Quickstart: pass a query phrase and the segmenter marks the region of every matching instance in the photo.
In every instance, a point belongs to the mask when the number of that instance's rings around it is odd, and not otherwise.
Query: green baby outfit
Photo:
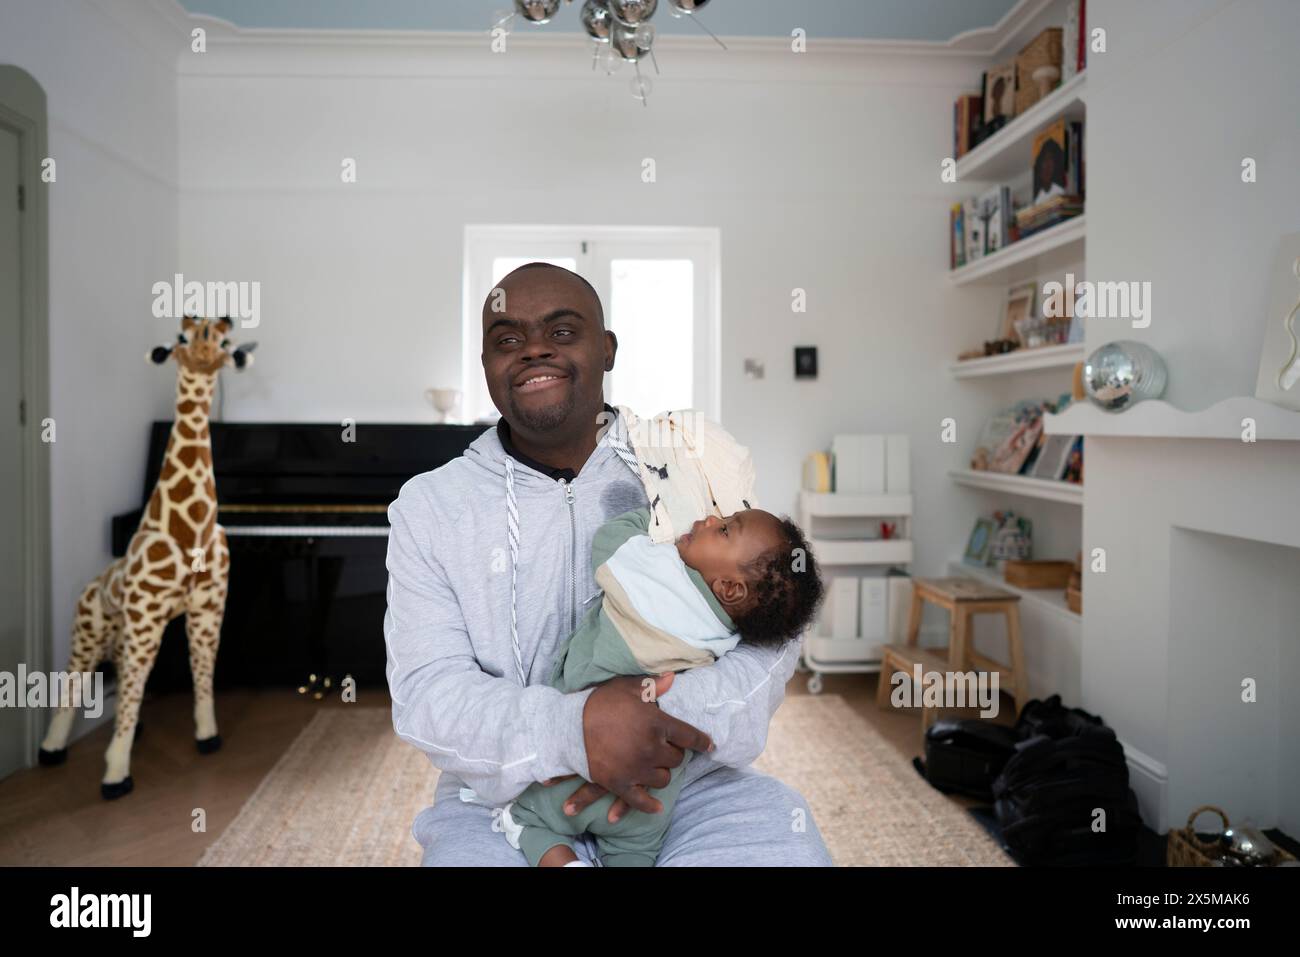
[[[674,542],[652,543],[648,531],[651,509],[639,508],[613,518],[599,528],[592,543],[594,577],[603,590],[602,601],[590,610],[562,649],[549,684],[568,694],[617,676],[654,675],[710,664],[740,642],[734,623],[699,572],[684,564]],[[671,770],[669,785],[649,792],[664,805],[658,815],[630,809],[613,825],[606,818],[615,796],[609,793],[573,817],[564,814],[563,804],[584,782],[578,779],[547,787],[534,783],[504,809],[501,823],[511,844],[519,848],[533,867],[550,848],[562,843],[573,848],[572,838],[585,832],[595,836],[602,863],[607,866],[653,866],[667,830],[684,771],[693,753],[688,751],[681,765]]]

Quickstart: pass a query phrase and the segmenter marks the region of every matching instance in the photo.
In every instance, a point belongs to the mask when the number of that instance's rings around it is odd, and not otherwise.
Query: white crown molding
[[[436,77],[452,78],[535,77],[601,80],[591,69],[592,44],[574,33],[514,31],[508,39],[506,53],[493,53],[488,31],[366,31],[243,29],[216,18],[194,15],[189,21],[207,30],[207,53],[182,55],[177,70],[184,76],[229,77]],[[728,49],[722,50],[708,37],[660,36],[656,45],[660,83],[702,79],[712,82],[891,83],[965,88],[985,57],[937,44],[810,38],[805,53],[793,53],[789,39],[765,37],[726,38]],[[641,69],[654,75],[652,63],[643,59]],[[632,69],[624,64],[617,76],[630,77]]]
[[[1019,0],[996,24],[990,27],[972,29],[956,35],[943,45],[955,51],[959,50],[989,57],[998,57],[1007,45],[1012,42],[1022,27],[1029,21],[1036,17],[1058,0]]]
[[[253,42],[261,41],[341,43],[350,46],[355,43],[380,44],[389,42],[456,46],[482,43],[487,31],[345,30],[282,28],[244,28],[226,19],[206,14],[191,14],[180,5],[179,0],[145,0],[149,5],[165,9],[169,19],[220,31],[224,41]],[[1020,27],[1058,0],[1019,0],[995,25],[963,31],[946,41],[823,38],[814,36],[808,37],[809,48],[833,48],[863,54],[899,54],[929,56],[943,55],[989,57],[998,55]],[[790,38],[780,36],[722,36],[729,48],[754,52],[782,52],[789,49]],[[715,42],[705,37],[661,36],[656,43],[676,46],[679,42],[716,50]],[[583,39],[577,33],[539,32],[535,35],[557,41]]]
[[[529,75],[556,76],[590,74],[590,44],[579,33],[516,28],[509,36],[507,54],[491,54],[489,31],[350,30],[241,27],[223,18],[187,12],[177,0],[144,0],[138,9],[153,11],[172,36],[201,26],[207,32],[208,54],[189,54],[187,41],[177,60],[178,73],[190,76],[374,76],[481,77]],[[912,41],[808,37],[806,53],[793,54],[789,37],[723,37],[729,49],[722,52],[708,36],[659,36],[656,47],[664,79],[752,80],[763,77],[776,82],[888,82],[968,85],[972,70],[981,69],[1016,39],[1027,23],[1059,0],[1020,0],[993,26],[965,31],[946,41]],[[123,6],[110,0],[91,0],[103,6]]]

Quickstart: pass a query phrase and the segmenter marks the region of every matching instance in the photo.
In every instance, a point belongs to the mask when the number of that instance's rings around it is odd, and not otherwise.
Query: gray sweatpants
[[[689,765],[656,866],[834,866],[803,797],[785,784],[752,768],[708,767],[712,762],[699,761],[705,773],[692,777]],[[459,800],[460,781],[448,772],[440,776],[433,805],[417,815],[411,832],[424,849],[423,866],[528,866],[523,854],[509,845],[500,830],[500,811]],[[575,838],[575,849],[580,859],[598,865],[594,837],[585,834]]]

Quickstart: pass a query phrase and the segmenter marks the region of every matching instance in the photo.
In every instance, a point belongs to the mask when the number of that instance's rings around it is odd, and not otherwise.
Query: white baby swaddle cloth
[[[657,543],[672,541],[691,528],[693,523],[710,515],[722,517],[744,509],[759,507],[756,496],[756,475],[749,449],[739,444],[724,428],[693,409],[665,411],[645,420],[625,406],[619,406],[618,424],[635,455],[651,509],[650,539]]]

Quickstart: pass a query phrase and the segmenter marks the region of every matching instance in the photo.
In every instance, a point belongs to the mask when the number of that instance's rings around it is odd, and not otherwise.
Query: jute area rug
[[[438,774],[423,753],[396,738],[387,708],[332,708],[318,713],[268,774],[225,832],[205,852],[198,866],[419,866],[422,850],[409,832],[416,814],[431,803]],[[926,784],[903,757],[837,695],[787,697],[773,719],[766,750],[755,766],[802,792],[836,863],[841,866],[1010,865],[1010,860],[968,813]]]

